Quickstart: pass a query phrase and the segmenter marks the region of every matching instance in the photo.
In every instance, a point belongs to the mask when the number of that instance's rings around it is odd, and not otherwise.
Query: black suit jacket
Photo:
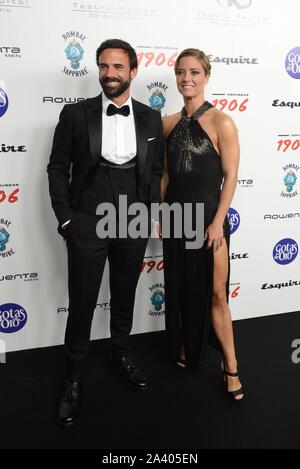
[[[75,104],[64,105],[54,135],[52,151],[47,169],[49,178],[49,187],[52,206],[59,222],[59,232],[62,224],[71,219],[78,206],[80,194],[83,188],[92,178],[96,170],[101,153],[102,135],[102,99],[101,95]],[[137,101],[132,100],[137,142],[137,167],[138,195],[141,202],[147,203],[160,201],[160,182],[163,165],[163,145],[162,122],[160,113]]]

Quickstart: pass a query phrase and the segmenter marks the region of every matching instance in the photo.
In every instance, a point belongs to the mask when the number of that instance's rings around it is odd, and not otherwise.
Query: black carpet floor
[[[294,349],[290,346],[294,339],[300,338],[300,312],[238,321],[234,323],[240,375],[245,389],[245,398],[240,402],[232,402],[225,393],[220,370],[220,356],[209,347],[204,371],[178,370],[166,360],[164,348],[164,332],[151,333],[132,336],[132,342],[138,363],[149,379],[150,385],[148,390],[140,393],[129,389],[112,370],[108,361],[109,349],[109,340],[100,340],[92,342],[84,388],[82,411],[75,426],[67,430],[59,428],[56,423],[55,410],[62,388],[64,377],[64,355],[62,346],[8,353],[6,364],[0,364],[0,449],[52,449],[56,448],[97,449],[221,449],[225,448],[244,449],[249,448],[272,449],[300,448],[300,364],[293,363],[291,356]]]

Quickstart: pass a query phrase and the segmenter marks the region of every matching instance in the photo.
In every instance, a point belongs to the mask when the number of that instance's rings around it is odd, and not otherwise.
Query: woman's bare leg
[[[228,252],[225,239],[224,238],[222,244],[214,254],[214,273],[213,286],[212,309],[212,322],[214,330],[222,348],[224,359],[224,365],[227,372],[234,373],[237,371],[237,361],[235,351],[231,314],[228,306],[226,294],[226,287],[228,272]],[[238,377],[233,377],[227,376],[228,387],[228,391],[234,391],[242,387]],[[236,396],[237,400],[242,398],[243,394]]]

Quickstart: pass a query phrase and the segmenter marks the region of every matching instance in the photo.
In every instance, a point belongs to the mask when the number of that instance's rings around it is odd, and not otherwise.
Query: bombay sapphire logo
[[[6,246],[8,243],[10,235],[9,234],[5,229],[6,228],[1,228],[0,231],[0,253],[6,250]]]
[[[11,225],[11,221],[8,220],[3,218],[0,218],[0,259],[3,258],[12,256],[16,252],[13,249],[9,247],[10,234],[9,229]]]
[[[8,99],[7,95],[4,90],[0,87],[0,117],[2,117],[6,112],[7,111],[9,102]]]
[[[153,306],[154,306],[156,311],[160,311],[164,302],[164,294],[162,291],[162,290],[157,289],[153,294],[151,297],[151,302]]]
[[[273,250],[273,257],[275,261],[279,264],[284,265],[288,264],[294,261],[297,256],[298,252],[298,245],[296,241],[290,238],[285,238],[281,240],[275,245],[275,246]]]
[[[300,79],[300,47],[296,47],[292,49],[291,49],[287,55],[285,61],[285,67],[287,72],[292,78],[296,79]]]
[[[292,198],[298,195],[298,193],[295,187],[296,181],[297,181],[297,177],[296,173],[298,172],[300,168],[297,164],[293,163],[291,163],[284,166],[283,169],[285,173],[285,175],[283,179],[284,187],[285,185],[285,190],[281,192],[281,196],[285,198]]]
[[[230,234],[233,234],[238,228],[240,224],[240,216],[238,212],[234,209],[233,208],[229,208],[228,213],[227,215],[230,226]]]
[[[289,171],[284,178],[284,183],[286,187],[286,189],[288,193],[292,192],[293,187],[296,182],[297,178],[294,172],[293,171]]]
[[[167,85],[161,82],[155,81],[147,85],[148,90],[152,93],[150,97],[149,98],[149,104],[151,108],[156,110],[161,111],[162,109],[165,105],[166,99],[164,95],[165,92],[167,91],[168,87]]]
[[[80,66],[80,61],[82,60],[84,51],[80,44],[75,40],[71,41],[65,50],[65,51],[67,59],[70,61],[70,65],[73,70],[77,70]]]
[[[27,314],[24,308],[17,304],[11,303],[7,303],[0,306],[0,332],[5,333],[13,333],[18,331],[24,327],[27,321]]]
[[[157,90],[153,92],[149,99],[149,103],[151,108],[159,111],[164,107],[165,103],[166,100],[161,91],[157,89]]]
[[[164,315],[164,310],[163,306],[165,302],[164,285],[160,283],[157,283],[148,288],[150,289],[151,295],[150,299],[152,306],[148,314],[152,316],[160,316]]]
[[[65,48],[65,54],[68,61],[69,65],[64,67],[63,71],[66,75],[74,77],[80,77],[86,75],[88,72],[86,67],[80,65],[84,55],[84,48],[81,46],[86,38],[86,36],[82,34],[77,31],[70,31],[63,34],[62,36],[65,42],[69,42]]]

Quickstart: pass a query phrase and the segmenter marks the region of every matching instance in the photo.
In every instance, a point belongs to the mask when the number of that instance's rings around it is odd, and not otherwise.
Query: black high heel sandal
[[[238,377],[238,371],[234,373],[229,372],[224,368],[223,369],[224,382],[226,386],[227,395],[235,401],[239,401],[243,399],[244,395],[243,387],[241,386],[238,390],[232,391],[228,391],[228,376],[231,377]],[[240,396],[241,395],[243,396],[239,399],[236,399],[237,396]],[[224,363],[223,362],[223,367],[224,367]]]
[[[187,367],[187,363],[185,359],[180,357],[176,362],[176,367],[180,369],[185,369]]]

